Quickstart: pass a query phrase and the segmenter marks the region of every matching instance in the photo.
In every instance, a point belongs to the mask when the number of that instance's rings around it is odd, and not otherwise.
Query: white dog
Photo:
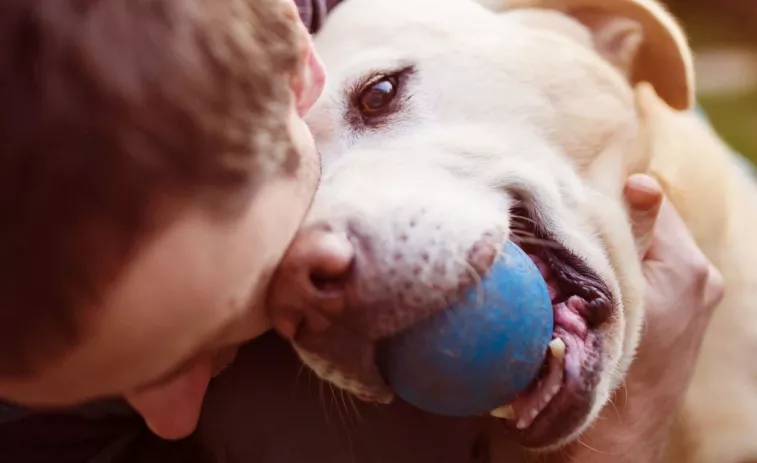
[[[444,308],[449,300],[476,283],[506,240],[514,239],[535,259],[552,291],[556,340],[542,379],[512,403],[493,411],[516,441],[529,448],[551,449],[576,439],[595,419],[623,378],[633,358],[643,320],[643,283],[638,256],[621,198],[624,181],[632,172],[652,172],[660,179],[705,252],[725,274],[727,297],[716,315],[672,445],[670,461],[736,463],[757,460],[757,366],[748,365],[757,338],[757,248],[748,234],[757,223],[757,190],[717,138],[689,112],[693,98],[692,56],[679,26],[657,3],[649,0],[563,0],[489,1],[483,6],[470,0],[348,0],[336,9],[315,41],[329,75],[325,93],[307,117],[323,158],[323,182],[308,218],[279,271],[271,294],[273,323],[291,341],[305,363],[323,378],[365,400],[387,403],[394,397],[376,367],[381,340]]]

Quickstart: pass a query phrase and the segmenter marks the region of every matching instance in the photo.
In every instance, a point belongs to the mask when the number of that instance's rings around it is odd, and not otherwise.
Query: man
[[[152,438],[146,429],[165,439],[181,439],[194,431],[210,378],[231,361],[238,346],[269,330],[261,305],[266,283],[306,212],[318,181],[318,159],[309,133],[300,118],[321,92],[322,70],[289,0],[225,0],[82,1],[6,0],[0,7],[0,95],[4,104],[0,119],[0,295],[0,395],[7,403],[0,411],[0,449],[4,458],[16,462],[188,461],[203,457],[187,441],[174,445]],[[711,309],[720,296],[722,285],[671,209],[665,205],[649,251],[650,324],[635,371],[628,379],[629,414],[607,420],[587,438],[629,452],[650,447],[650,436],[662,436],[653,450],[663,448],[668,416],[686,383]],[[271,404],[293,423],[306,418],[285,404],[290,370],[298,368],[283,342],[269,335],[245,348],[245,361],[234,365],[214,389],[230,403],[253,399]],[[324,458],[331,463],[353,452],[349,442],[322,438],[318,420],[294,433],[271,429],[273,435],[303,443],[303,454],[292,453],[292,441],[283,446],[263,440],[246,454],[218,440],[218,430],[231,425],[242,435],[252,426],[266,428],[272,416],[264,414],[230,418],[221,405],[208,404],[199,438],[206,449],[218,443],[229,461],[302,461],[326,443]],[[415,462],[433,458],[441,433],[449,432],[449,446],[471,446],[454,424],[401,406],[386,410],[387,429],[408,435],[403,441],[372,433],[373,444],[386,448],[388,460],[413,453]],[[628,183],[640,241],[651,236],[661,199],[658,186],[639,176]],[[665,384],[651,387],[649,373],[658,358],[676,358],[680,371],[667,371]],[[661,343],[655,327],[671,323],[692,323],[682,339]],[[261,384],[259,389],[223,393],[239,371]],[[409,419],[422,420],[428,437],[405,428]],[[634,462],[653,461],[656,455],[635,454]]]

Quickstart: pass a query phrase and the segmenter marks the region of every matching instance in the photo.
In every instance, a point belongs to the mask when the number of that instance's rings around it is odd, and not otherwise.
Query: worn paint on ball
[[[401,399],[423,410],[440,415],[463,417],[483,414],[510,402],[530,385],[540,372],[553,331],[553,312],[547,285],[535,264],[516,244],[509,242],[479,286],[471,288],[463,298],[444,311],[381,343],[378,358],[382,373],[390,386]]]

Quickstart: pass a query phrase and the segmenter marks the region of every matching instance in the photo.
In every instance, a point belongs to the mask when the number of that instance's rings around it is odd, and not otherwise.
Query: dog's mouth
[[[610,289],[593,270],[541,227],[524,207],[513,211],[513,233],[511,239],[529,255],[542,273],[550,292],[554,315],[553,339],[539,377],[512,402],[492,412],[493,416],[500,418],[519,443],[529,447],[543,447],[552,445],[570,436],[586,419],[595,401],[595,390],[602,372],[602,338],[599,328],[613,316],[615,306]]]
[[[596,388],[600,381],[603,367],[603,327],[614,316],[615,306],[611,291],[594,270],[572,252],[532,214],[524,207],[512,209],[509,238],[528,254],[540,270],[550,292],[554,318],[553,338],[539,377],[513,401],[491,412],[522,446],[534,448],[553,446],[569,438],[584,424],[596,401]],[[291,337],[300,357],[324,379],[367,401],[387,403],[393,398],[393,393],[379,371],[378,344],[413,324],[445,309],[454,297],[469,290],[477,281],[468,271],[472,261],[469,253],[465,275],[470,278],[452,277],[442,284],[432,279],[450,258],[441,252],[433,261],[426,255],[427,278],[418,278],[420,266],[411,267],[412,272],[403,273],[374,264],[376,249],[369,245],[372,241],[356,229],[351,229],[355,241],[353,248],[363,266],[352,264],[339,299],[345,307],[323,326],[317,326],[304,317]],[[318,292],[303,299],[287,300],[287,286],[296,283],[299,273],[293,273],[280,281],[278,309],[309,311],[325,319],[321,311],[328,314],[331,292]],[[483,250],[476,254],[474,270],[482,277],[496,257],[501,242],[508,234],[491,233],[473,249]]]

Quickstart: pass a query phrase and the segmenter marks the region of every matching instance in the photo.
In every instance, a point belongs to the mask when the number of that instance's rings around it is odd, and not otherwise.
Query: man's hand
[[[605,408],[595,424],[567,454],[558,458],[585,463],[650,463],[662,461],[675,416],[692,375],[704,334],[714,309],[722,298],[724,286],[721,276],[699,249],[674,207],[664,198],[659,184],[647,175],[634,175],[628,181],[625,192],[631,211],[631,217],[646,279],[646,317],[638,353],[622,388],[616,392],[615,400]]]
[[[631,384],[683,390],[691,378],[703,336],[715,307],[723,297],[724,284],[722,277],[700,250],[676,210],[662,195],[659,185],[650,177],[643,175],[630,177],[626,190],[626,196],[632,209],[632,219],[635,226],[634,233],[640,246],[643,258],[643,270],[647,281],[646,298],[646,319],[643,335],[638,354],[628,378]]]

